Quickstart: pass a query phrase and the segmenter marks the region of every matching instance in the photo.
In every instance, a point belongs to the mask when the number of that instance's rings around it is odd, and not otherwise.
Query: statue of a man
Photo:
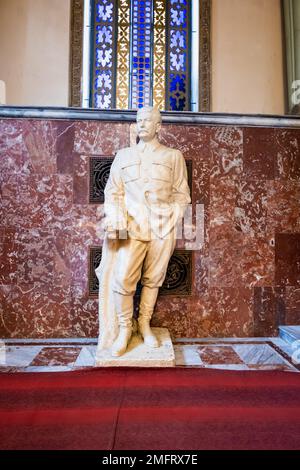
[[[176,243],[176,225],[182,217],[187,206],[190,202],[190,193],[187,181],[187,173],[185,161],[180,151],[169,148],[159,143],[157,136],[161,123],[161,114],[156,108],[144,107],[137,111],[137,132],[140,140],[137,145],[118,151],[111,167],[109,178],[105,190],[105,202],[104,206],[106,235],[102,252],[102,260],[96,272],[100,282],[99,305],[100,335],[98,348],[111,347],[111,354],[116,357],[124,354],[132,334],[133,298],[138,281],[141,280],[142,288],[139,307],[138,327],[145,344],[151,347],[158,347],[158,342],[150,327],[150,322],[157,298],[159,287],[163,284],[168,264]]]

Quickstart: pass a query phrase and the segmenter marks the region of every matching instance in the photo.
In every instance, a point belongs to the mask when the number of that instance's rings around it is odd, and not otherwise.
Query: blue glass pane
[[[93,82],[93,106],[102,109],[108,109],[112,107],[114,98],[113,71],[113,62],[114,58],[113,39],[114,34],[113,29],[113,20],[115,13],[115,2],[112,0],[96,0],[94,4],[94,27],[95,31],[94,36],[94,56],[93,61],[94,65]]]
[[[168,91],[169,96],[167,100],[167,108],[176,111],[181,111],[189,109],[189,82],[190,78],[189,69],[189,44],[190,0],[169,0],[169,12],[168,16],[169,22],[167,26],[168,30],[168,36],[169,54],[167,75],[168,79]]]
[[[133,45],[131,53],[134,66],[132,70],[131,81],[131,88],[132,92],[131,107],[135,108],[150,104],[151,76],[151,69],[149,55],[151,48],[151,35],[153,0],[143,0],[145,1],[132,0],[132,29]]]

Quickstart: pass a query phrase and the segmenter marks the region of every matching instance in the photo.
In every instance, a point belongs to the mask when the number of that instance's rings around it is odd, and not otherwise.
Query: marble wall
[[[193,203],[205,204],[205,242],[201,250],[194,252],[193,269],[193,291],[190,297],[159,297],[153,322],[154,326],[167,326],[175,337],[276,336],[278,324],[300,324],[300,129],[163,124],[160,141],[182,150],[185,157],[193,161]],[[0,119],[0,175],[1,195],[0,218],[0,336],[13,338],[94,337],[98,334],[97,313],[97,299],[88,296],[88,247],[102,245],[96,233],[97,205],[88,203],[89,189],[89,160],[91,156],[113,156],[118,149],[128,145],[134,134],[134,125],[127,122],[21,119]]]

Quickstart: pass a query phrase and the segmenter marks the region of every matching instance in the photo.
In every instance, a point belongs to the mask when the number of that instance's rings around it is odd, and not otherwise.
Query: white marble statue
[[[142,288],[139,307],[138,327],[145,344],[154,348],[160,346],[150,327],[150,322],[156,302],[158,291],[164,280],[168,264],[176,243],[176,225],[182,217],[187,206],[190,202],[190,193],[187,181],[187,173],[185,161],[180,151],[169,148],[159,143],[157,136],[161,123],[161,114],[156,108],[144,107],[137,112],[137,130],[140,141],[137,145],[118,151],[112,165],[105,191],[105,224],[106,234],[103,245],[101,262],[96,271],[99,281],[99,323],[100,329],[98,351],[110,347],[112,356],[120,356],[125,353],[132,334],[133,308],[133,298],[137,283],[141,279]]]

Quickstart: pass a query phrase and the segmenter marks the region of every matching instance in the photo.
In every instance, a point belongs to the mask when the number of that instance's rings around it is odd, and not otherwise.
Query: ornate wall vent
[[[177,249],[179,250],[175,250],[169,262],[168,268],[165,280],[163,285],[160,289],[160,295],[189,296],[192,294],[192,251]],[[101,261],[102,249],[101,247],[91,247],[89,257],[89,292],[90,296],[97,296],[99,286],[97,277],[95,271]],[[137,290],[138,295],[142,287],[138,285]]]
[[[89,203],[96,203],[100,204],[104,202],[104,191],[107,180],[109,176],[110,168],[114,157],[90,157],[90,180]],[[192,160],[186,160],[187,169],[188,175],[188,181],[192,196]]]

